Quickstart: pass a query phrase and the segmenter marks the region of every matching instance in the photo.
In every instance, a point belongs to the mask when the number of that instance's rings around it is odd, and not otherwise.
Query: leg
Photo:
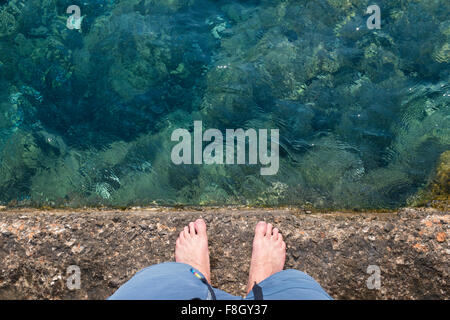
[[[210,299],[215,298],[219,300],[226,300],[241,299],[243,298],[231,295],[221,290],[210,287],[210,268],[209,253],[207,235],[205,222],[201,219],[197,219],[195,222],[191,222],[188,227],[186,226],[177,239],[176,244],[175,257],[177,262],[189,264],[201,272],[208,283],[204,284],[210,291],[207,296],[200,298],[203,299]]]
[[[285,270],[274,274],[257,285],[261,287],[263,294],[263,299],[266,300],[333,300],[314,279],[301,271],[291,269],[289,270]],[[254,300],[253,292],[251,292],[245,299]]]
[[[190,222],[188,226],[184,227],[184,230],[180,232],[178,239],[176,240],[175,257],[176,262],[188,264],[201,272],[210,284],[210,265],[208,243],[206,228],[206,225],[203,219],[198,219],[194,222]]]
[[[259,283],[274,274],[283,270],[285,261],[286,251],[286,245],[281,234],[277,228],[273,228],[272,224],[260,221],[255,228],[255,236],[253,242],[253,248],[247,290],[247,294],[251,291],[255,283]]]
[[[287,270],[283,271],[286,253],[286,245],[281,234],[278,229],[273,227],[270,223],[259,222],[255,229],[255,235],[253,243],[253,248],[247,292],[248,294],[246,299],[254,299],[253,287],[256,283],[262,290],[263,299],[283,300],[322,299],[332,299],[321,287],[315,280],[303,272],[295,270]]]
[[[208,295],[208,287],[203,283],[190,271],[192,266],[182,263],[169,262],[148,267],[140,271],[118,289],[108,300],[189,300],[195,298],[206,299]]]

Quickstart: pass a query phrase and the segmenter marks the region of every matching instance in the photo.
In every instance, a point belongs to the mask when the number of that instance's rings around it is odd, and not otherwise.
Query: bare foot
[[[198,219],[194,222],[190,222],[188,226],[184,227],[184,229],[180,234],[176,242],[175,256],[176,262],[188,264],[199,271],[205,276],[206,280],[210,283],[210,265],[208,245],[208,241],[206,231],[206,225],[204,219]]]
[[[286,256],[286,245],[282,237],[277,228],[272,229],[272,224],[260,221],[255,228],[255,235],[253,243],[253,249],[250,268],[248,285],[247,286],[247,294],[251,291],[255,283],[259,283],[273,274],[283,270]]]

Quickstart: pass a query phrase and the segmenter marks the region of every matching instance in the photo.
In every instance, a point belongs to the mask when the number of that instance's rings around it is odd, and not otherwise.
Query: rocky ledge
[[[449,212],[428,208],[410,208],[388,213],[313,213],[292,209],[217,208],[184,210],[170,209],[139,209],[123,211],[104,210],[40,211],[29,209],[0,211],[0,299],[105,299],[140,269],[149,265],[173,260],[175,240],[182,227],[192,220],[202,216],[207,221],[210,244],[213,285],[236,295],[243,295],[249,267],[253,229],[258,220],[272,221],[282,232],[288,246],[286,267],[305,271],[312,276],[336,299],[450,299],[449,258]],[[76,284],[67,272],[71,265],[79,266],[80,273],[80,289],[76,289]],[[378,267],[380,272],[380,282],[373,281]]]

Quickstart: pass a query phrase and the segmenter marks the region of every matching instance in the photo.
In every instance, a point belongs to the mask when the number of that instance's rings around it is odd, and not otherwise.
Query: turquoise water
[[[418,191],[424,188],[435,170],[438,158],[450,145],[450,67],[450,7],[448,1],[416,0],[369,1],[357,0],[266,1],[148,0],[9,0],[0,3],[0,203],[17,205],[105,205],[109,206],[194,204],[199,205],[247,204],[252,205],[306,205],[321,208],[394,208],[413,202]],[[193,133],[194,121],[202,121],[203,129],[216,128],[225,135],[226,129],[278,129],[279,168],[274,175],[261,175],[262,164],[174,164],[170,156],[176,143],[170,139],[175,129],[183,128]],[[367,7],[374,4],[380,7],[380,28],[369,29]],[[71,16],[71,30],[67,25],[69,5],[80,7],[80,18]]]

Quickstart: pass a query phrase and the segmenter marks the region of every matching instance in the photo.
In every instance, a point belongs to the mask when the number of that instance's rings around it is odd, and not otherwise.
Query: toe
[[[184,234],[184,230],[182,231],[181,231],[177,240],[178,241],[181,243],[184,239],[185,238]]]
[[[255,231],[255,235],[260,236],[264,236],[266,231],[267,225],[266,227],[266,222],[262,221],[260,221],[256,226]]]
[[[185,226],[184,229],[183,234],[184,232],[184,238],[190,238],[189,227]]]
[[[195,226],[194,222],[190,222],[189,225],[189,232],[191,236],[194,236],[196,234],[195,230]]]
[[[282,242],[283,241],[283,237],[281,233],[278,233],[278,236],[277,241]]]
[[[202,219],[197,219],[195,222],[195,229],[197,233],[197,234],[202,235],[206,235],[206,224],[204,220]]]
[[[272,234],[272,240],[275,240],[275,242],[278,238],[279,232],[278,228],[274,228]]]
[[[271,223],[268,223],[267,225],[266,234],[264,234],[268,237],[271,237],[272,235],[272,227],[273,227]]]

